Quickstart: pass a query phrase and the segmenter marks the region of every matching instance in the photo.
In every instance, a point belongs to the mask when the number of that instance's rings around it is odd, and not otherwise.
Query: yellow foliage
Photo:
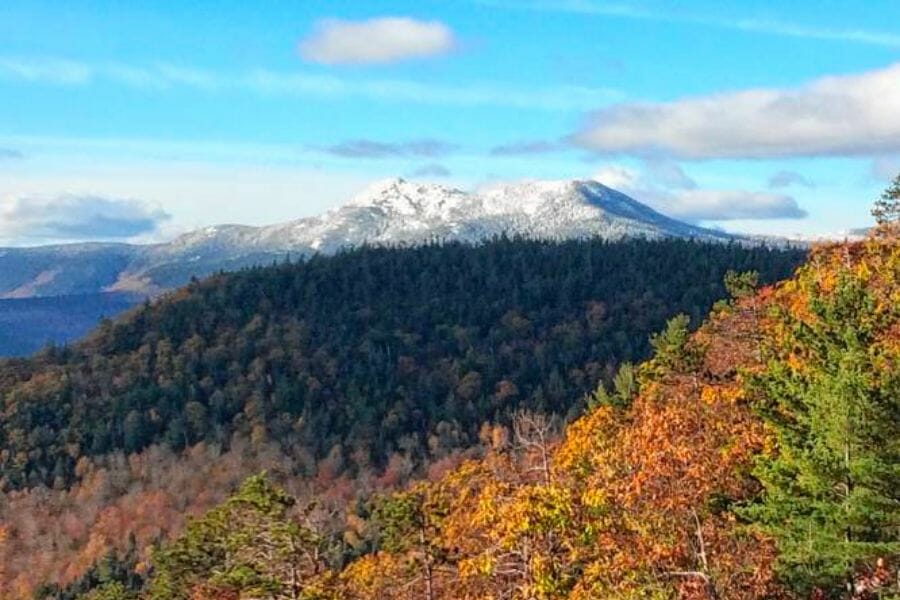
[[[702,579],[671,575],[702,572],[722,600],[782,599],[788,596],[775,579],[773,541],[747,532],[725,506],[751,498],[758,490],[747,474],[759,455],[775,452],[774,437],[750,410],[743,377],[766,368],[760,351],[761,341],[775,344],[791,339],[792,333],[776,314],[788,311],[796,320],[808,325],[817,323],[815,296],[835,290],[848,276],[864,284],[876,302],[867,325],[877,330],[870,359],[886,369],[900,369],[900,248],[883,241],[870,240],[860,244],[819,248],[794,279],[741,300],[732,310],[716,312],[693,338],[700,355],[698,368],[688,373],[662,369],[653,379],[644,383],[628,409],[602,405],[570,424],[552,454],[549,476],[526,454],[517,455],[512,443],[496,444],[483,460],[467,462],[425,491],[433,505],[441,507],[440,539],[446,576],[437,599],[574,600],[692,600],[711,597]],[[353,598],[401,598],[394,586],[405,577],[404,557],[379,554],[355,561],[341,577],[357,591]],[[792,348],[786,356],[790,367],[800,373],[805,367],[804,351]],[[699,555],[698,538],[703,540],[704,555]]]

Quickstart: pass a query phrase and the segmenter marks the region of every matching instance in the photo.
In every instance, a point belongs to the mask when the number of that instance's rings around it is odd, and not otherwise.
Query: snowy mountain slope
[[[508,184],[474,194],[448,187],[393,179],[377,183],[342,206],[319,216],[266,227],[231,225],[209,227],[183,235],[169,243],[149,246],[91,245],[0,250],[0,297],[30,297],[111,291],[150,294],[181,285],[192,277],[319,252],[329,254],[347,246],[416,244],[434,240],[476,242],[503,234],[545,239],[560,239],[595,236],[613,240],[629,237],[686,237],[716,241],[729,241],[737,238],[724,233],[696,227],[667,217],[621,193],[594,181],[543,181]]]

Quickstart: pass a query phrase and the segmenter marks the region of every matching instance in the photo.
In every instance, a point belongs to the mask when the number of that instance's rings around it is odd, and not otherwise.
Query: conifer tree
[[[121,583],[115,582],[106,584],[87,593],[79,597],[79,600],[135,600],[137,596],[133,593],[129,592]]]
[[[752,380],[759,411],[774,432],[778,449],[758,466],[756,473],[764,488],[763,500],[745,512],[778,542],[782,577],[803,594],[817,591],[830,597],[855,597],[855,574],[874,571],[879,560],[900,556],[900,430],[900,373],[896,372],[897,350],[895,345],[879,343],[880,336],[899,320],[898,307],[879,301],[852,269],[844,267],[826,282],[816,280],[808,270],[800,279],[800,290],[808,299],[808,312],[782,307],[776,320],[783,335],[767,345],[769,367]]]
[[[653,359],[642,365],[640,371],[641,379],[654,380],[665,374],[676,372],[685,373],[697,364],[698,355],[696,349],[691,347],[690,340],[690,317],[685,314],[679,314],[667,321],[666,326],[661,332],[651,335],[650,342],[654,352]]]
[[[409,552],[416,566],[417,575],[410,581],[422,589],[424,600],[435,600],[435,564],[443,555],[442,549],[435,541],[437,535],[439,515],[434,506],[429,505],[425,486],[421,484],[408,491],[396,493],[392,496],[381,499],[375,511],[375,519],[381,528],[381,540],[383,548],[391,552]]]
[[[726,289],[731,297],[735,299],[745,298],[755,293],[759,283],[759,273],[755,271],[750,271],[739,273],[733,270],[730,270],[725,273],[724,284]]]
[[[149,600],[174,600],[192,598],[195,591],[202,590],[202,595],[219,598],[234,594],[250,597],[297,600],[314,597],[308,589],[315,577],[326,570],[322,560],[322,540],[315,532],[292,519],[289,513],[295,502],[293,498],[270,482],[264,473],[247,479],[233,497],[189,525],[184,535],[154,556],[155,572],[148,594]]]
[[[890,187],[883,192],[880,198],[876,201],[872,210],[872,214],[875,218],[878,225],[884,227],[900,222],[900,174],[898,174],[893,181]]]

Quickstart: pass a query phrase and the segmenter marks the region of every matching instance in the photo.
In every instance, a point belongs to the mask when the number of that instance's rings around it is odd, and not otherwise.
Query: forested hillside
[[[28,598],[40,583],[65,584],[76,581],[107,558],[127,551],[146,567],[148,548],[182,529],[186,519],[221,501],[245,477],[266,468],[278,474],[292,496],[315,503],[315,522],[341,538],[337,561],[370,549],[373,542],[353,507],[418,476],[439,477],[465,459],[480,456],[521,409],[568,418],[579,413],[600,381],[609,383],[621,364],[648,356],[650,336],[674,313],[689,313],[696,323],[725,292],[723,278],[728,271],[757,271],[766,283],[788,276],[804,256],[803,252],[677,241],[604,243],[600,241],[541,242],[504,239],[477,246],[451,244],[402,249],[367,249],[220,276],[190,286],[101,327],[86,341],[64,348],[52,348],[31,359],[0,362],[0,466],[5,494],[0,510],[3,597]],[[73,598],[51,585],[44,597]]]
[[[635,370],[626,368],[612,388],[598,388],[585,415],[572,423],[561,438],[553,435],[552,419],[532,413],[519,413],[511,428],[494,427],[485,457],[464,462],[445,475],[352,506],[346,532],[329,531],[316,517],[317,509],[287,493],[266,473],[249,478],[230,499],[191,523],[181,537],[158,548],[148,564],[123,569],[81,584],[94,589],[80,598],[211,599],[263,598],[375,600],[750,599],[897,599],[900,546],[900,246],[895,239],[875,238],[859,244],[821,248],[791,281],[753,293],[752,277],[729,277],[734,301],[720,304],[699,331],[689,335],[685,319],[675,318],[653,340],[654,356]],[[345,541],[364,537],[348,553]]]
[[[452,245],[395,250],[365,249],[299,263],[251,270],[198,283],[101,328],[85,343],[49,350],[33,360],[0,363],[0,388],[5,416],[0,426],[0,487],[65,486],[75,480],[77,459],[122,450],[130,454],[158,442],[176,451],[202,441],[224,443],[235,430],[273,437],[308,462],[328,456],[360,466],[383,464],[391,454],[401,450],[413,456],[474,443],[481,423],[504,419],[519,407],[565,415],[621,362],[644,358],[649,336],[673,314],[683,312],[698,320],[725,291],[722,282],[727,270],[758,270],[766,282],[787,276],[802,257],[802,252],[703,244],[684,241],[605,243],[599,241],[555,243],[502,240],[476,247]],[[437,448],[428,448],[430,434],[438,434]]]

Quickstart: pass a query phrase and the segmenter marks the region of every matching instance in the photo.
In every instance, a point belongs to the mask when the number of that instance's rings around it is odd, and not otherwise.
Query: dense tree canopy
[[[752,293],[754,275],[729,275],[732,301],[718,302],[707,322],[691,334],[685,316],[675,316],[650,339],[653,357],[637,366],[626,363],[591,395],[587,411],[561,431],[558,418],[519,408],[510,414],[509,424],[483,428],[484,455],[457,463],[443,474],[347,503],[343,530],[309,518],[314,506],[299,502],[263,474],[251,477],[226,501],[195,520],[174,540],[162,541],[143,571],[147,580],[126,573],[78,583],[79,598],[134,598],[364,600],[770,600],[809,599],[888,600],[899,598],[900,524],[900,411],[897,406],[900,359],[900,244],[879,235],[861,243],[820,248],[792,280]]]
[[[687,335],[684,318],[675,317],[653,341],[655,356],[636,370],[626,366],[612,393],[603,391],[587,414],[570,425],[561,440],[551,435],[552,421],[531,413],[517,413],[511,435],[499,437],[484,459],[467,462],[437,481],[422,483],[378,501],[370,519],[377,535],[374,549],[344,566],[335,563],[313,577],[319,598],[365,600],[555,600],[624,599],[744,600],[806,598],[888,599],[898,597],[900,425],[898,397],[900,247],[872,239],[861,245],[823,249],[792,281],[754,296],[739,292],[734,302],[719,305],[710,320],[695,334]],[[241,598],[248,588],[236,585],[225,590]]]
[[[697,321],[724,292],[722,280],[727,270],[757,270],[764,282],[783,278],[802,260],[803,252],[681,241],[607,243],[600,241],[539,242],[501,239],[475,247],[453,244],[401,249],[366,248],[297,263],[250,270],[197,283],[102,327],[86,341],[67,348],[50,348],[34,359],[0,362],[0,483],[5,489],[44,485],[64,488],[76,478],[78,458],[120,451],[132,453],[157,443],[178,450],[203,441],[227,446],[235,431],[257,440],[274,439],[295,456],[298,474],[382,467],[397,452],[416,460],[474,444],[484,421],[504,422],[519,408],[568,415],[601,380],[609,380],[620,362],[641,359],[648,353],[648,335],[675,313],[684,312]]]

